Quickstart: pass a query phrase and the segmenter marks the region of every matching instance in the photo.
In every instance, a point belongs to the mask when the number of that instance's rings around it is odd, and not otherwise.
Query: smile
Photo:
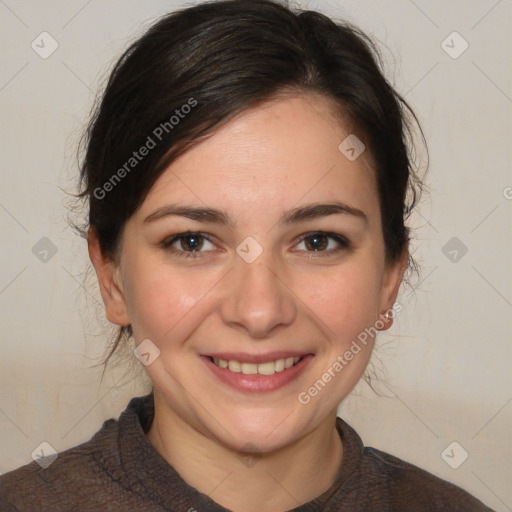
[[[302,374],[314,358],[314,354],[308,353],[275,352],[263,355],[227,353],[203,355],[199,358],[204,362],[218,382],[243,392],[260,393],[275,391],[290,384]]]
[[[284,370],[292,367],[300,361],[301,357],[289,357],[285,359],[278,359],[273,361],[269,361],[257,364],[255,363],[244,363],[234,360],[228,360],[217,358],[211,358],[216,366],[237,373],[242,373],[246,375],[258,375],[269,376],[284,371]]]

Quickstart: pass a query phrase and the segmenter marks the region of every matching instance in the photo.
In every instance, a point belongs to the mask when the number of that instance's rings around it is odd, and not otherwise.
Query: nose
[[[232,328],[242,331],[254,338],[265,338],[277,330],[293,323],[296,317],[297,309],[293,294],[277,271],[271,268],[272,263],[269,258],[265,258],[264,253],[255,261],[249,264],[241,258],[236,258],[235,267],[229,274],[229,282],[226,288],[226,294],[220,309],[223,322]]]

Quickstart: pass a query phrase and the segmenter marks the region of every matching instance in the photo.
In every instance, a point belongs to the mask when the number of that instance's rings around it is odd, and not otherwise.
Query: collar
[[[207,510],[211,512],[229,512],[206,495],[199,492],[184,481],[176,471],[155,449],[146,436],[154,417],[154,402],[152,391],[149,395],[132,398],[117,420],[108,420],[95,436],[102,455],[102,463],[109,474],[128,490],[150,499],[169,511],[174,510],[178,504],[180,510]],[[309,502],[294,508],[292,512],[316,512],[329,510],[328,505],[343,499],[352,485],[346,485],[357,476],[364,448],[361,439],[350,426],[338,417],[336,421],[336,427],[343,443],[343,459],[331,488]],[[112,449],[113,444],[117,444],[117,451]]]

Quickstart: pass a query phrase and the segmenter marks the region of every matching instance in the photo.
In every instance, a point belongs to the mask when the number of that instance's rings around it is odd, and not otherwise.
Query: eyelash
[[[327,257],[344,250],[350,249],[352,247],[350,241],[344,236],[329,232],[319,231],[314,232],[309,232],[301,236],[297,244],[298,244],[309,238],[320,235],[321,236],[325,236],[335,241],[340,245],[337,248],[326,251],[307,251],[309,260],[319,257]],[[171,236],[161,243],[161,247],[180,257],[196,259],[202,254],[200,253],[208,251],[185,251],[177,249],[171,246],[177,241],[182,240],[190,236],[195,236],[203,238],[212,243],[214,243],[206,233],[188,231]]]

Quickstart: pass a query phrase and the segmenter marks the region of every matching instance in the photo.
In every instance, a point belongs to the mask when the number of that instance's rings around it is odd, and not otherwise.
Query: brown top
[[[154,448],[145,435],[151,424],[154,413],[153,395],[133,398],[117,420],[109,419],[89,441],[58,454],[57,458],[45,470],[36,461],[0,476],[0,512],[88,511],[125,512],[134,511],[157,512],[227,512],[225,508],[187,484]],[[424,511],[476,512],[492,510],[461,489],[393,456],[372,448],[365,448],[356,432],[341,419],[337,417],[337,429],[342,439],[344,450],[343,459],[332,488],[310,502],[294,508],[292,512],[347,511],[405,511],[409,512]]]

